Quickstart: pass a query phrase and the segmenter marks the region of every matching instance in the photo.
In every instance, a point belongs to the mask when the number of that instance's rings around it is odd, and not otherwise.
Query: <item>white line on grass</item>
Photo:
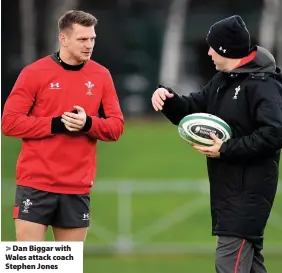
[[[116,236],[114,233],[103,226],[96,220],[92,220],[92,222],[88,231],[89,233],[93,234],[100,239],[106,242],[111,241],[109,240],[114,240]]]
[[[144,229],[134,234],[134,238],[138,240],[143,242],[149,239],[156,234],[160,233],[168,229],[178,223],[189,217],[190,217],[205,207],[209,204],[206,197],[202,197],[195,200],[188,202],[172,211],[171,213],[158,220],[154,223],[148,226]]]

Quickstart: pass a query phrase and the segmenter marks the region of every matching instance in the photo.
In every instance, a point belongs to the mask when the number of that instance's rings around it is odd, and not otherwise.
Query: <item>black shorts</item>
[[[47,192],[24,186],[17,186],[16,190],[15,203],[13,211],[13,218],[24,220],[50,226],[66,228],[88,227],[90,223],[90,194],[62,194]]]

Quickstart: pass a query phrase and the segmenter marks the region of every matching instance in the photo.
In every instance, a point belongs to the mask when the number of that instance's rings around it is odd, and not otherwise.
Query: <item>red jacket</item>
[[[78,71],[66,70],[48,56],[24,68],[20,74],[5,104],[2,119],[2,130],[5,135],[22,139],[22,148],[16,165],[16,177],[17,185],[22,185],[49,192],[82,194],[89,193],[96,174],[96,146],[97,140],[108,141],[115,141],[122,135],[124,128],[124,120],[110,72],[104,67],[93,61],[88,61],[82,69]],[[72,111],[74,105],[82,106],[92,119],[92,127],[87,133],[51,134],[51,121],[53,117],[60,116],[66,111]],[[100,118],[97,111],[102,104],[106,118]]]

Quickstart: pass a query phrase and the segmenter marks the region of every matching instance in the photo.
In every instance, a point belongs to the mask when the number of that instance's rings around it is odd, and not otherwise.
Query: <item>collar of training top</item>
[[[62,61],[59,55],[59,52],[55,52],[55,53],[51,55],[51,57],[52,59],[66,70],[78,71],[79,70],[83,68],[85,64],[85,62],[81,63],[83,64],[77,65],[70,65]]]

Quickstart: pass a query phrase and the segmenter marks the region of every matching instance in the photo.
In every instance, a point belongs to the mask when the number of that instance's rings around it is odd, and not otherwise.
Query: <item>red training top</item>
[[[50,192],[70,194],[84,194],[89,193],[96,174],[96,146],[97,140],[108,141],[115,141],[122,135],[124,128],[124,120],[110,72],[104,67],[90,59],[79,71],[66,70],[49,56],[47,56],[24,68],[20,74],[5,104],[2,119],[2,130],[5,135],[14,137],[22,138],[22,148],[16,165],[16,184]],[[81,132],[66,134],[51,134],[51,121],[53,117],[60,116],[65,112],[74,110],[74,105],[81,106],[92,119],[92,127],[87,133]],[[100,105],[102,105],[106,118],[100,118],[98,112]]]

